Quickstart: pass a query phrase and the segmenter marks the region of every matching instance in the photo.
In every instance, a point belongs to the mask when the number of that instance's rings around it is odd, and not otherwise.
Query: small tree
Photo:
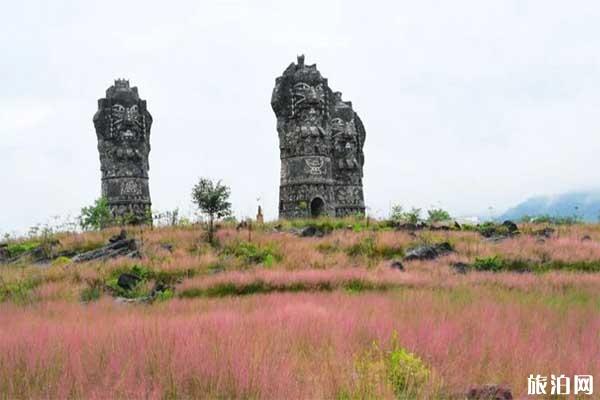
[[[415,224],[419,223],[421,220],[421,209],[413,207],[410,211],[404,211],[404,209],[401,205],[395,204],[397,205],[393,205],[390,214],[390,219],[396,222],[400,222],[404,223]]]
[[[436,209],[435,208],[427,211],[428,215],[428,222],[432,223],[435,222],[446,221],[451,219],[451,218],[450,214],[446,211],[440,208]]]
[[[193,201],[198,207],[202,213],[207,215],[209,220],[207,233],[209,243],[213,244],[214,234],[215,229],[213,221],[231,215],[231,203],[229,202],[230,190],[228,186],[221,184],[220,180],[215,183],[211,180],[207,178],[200,178],[199,182],[194,187],[192,191],[192,197]]]
[[[85,230],[99,230],[109,226],[113,222],[109,207],[106,198],[102,197],[94,201],[94,205],[88,207],[84,207],[81,209],[80,222],[81,227]]]

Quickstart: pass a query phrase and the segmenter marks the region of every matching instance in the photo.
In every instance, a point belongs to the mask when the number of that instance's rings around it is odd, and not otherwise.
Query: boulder
[[[591,241],[592,239],[590,235],[584,235],[581,239],[582,242],[587,241]]]
[[[474,386],[469,389],[466,395],[467,399],[472,400],[512,400],[513,398],[510,388],[502,385],[477,385],[479,386]]]
[[[117,282],[118,286],[125,290],[130,290],[134,288],[142,279],[138,276],[134,274],[128,273],[122,273],[118,278]]]
[[[309,225],[297,231],[298,236],[303,237],[321,237],[325,236],[328,232],[327,232],[321,228],[313,225]]]
[[[429,260],[434,259],[440,256],[453,252],[452,246],[447,242],[443,242],[438,244],[430,245],[421,245],[409,250],[403,260],[405,261],[422,260]]]
[[[397,260],[395,260],[391,262],[390,266],[391,268],[396,270],[403,271],[404,269],[404,267],[401,261]]]
[[[109,244],[98,249],[79,254],[72,258],[72,261],[77,263],[95,260],[102,260],[121,256],[140,257],[137,241],[133,238],[128,238],[126,233],[123,229],[120,234],[114,236],[109,239]]]
[[[508,231],[509,235],[511,235],[516,233],[519,231],[518,227],[514,222],[509,220],[505,220],[502,224],[502,226],[506,227]]]
[[[467,272],[471,267],[469,264],[461,262],[455,262],[457,263],[452,263],[450,266],[453,268],[456,273],[462,274],[466,274]]]
[[[536,236],[546,238],[550,238],[554,235],[555,231],[555,229],[553,228],[547,227],[542,229],[534,231],[533,230],[533,235]]]

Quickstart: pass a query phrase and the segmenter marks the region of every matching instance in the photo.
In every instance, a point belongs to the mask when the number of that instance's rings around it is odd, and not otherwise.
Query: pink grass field
[[[145,253],[142,260],[119,259],[105,262],[43,268],[28,265],[0,269],[0,284],[11,285],[34,277],[41,283],[30,291],[26,301],[0,301],[0,398],[164,399],[215,398],[319,399],[342,398],[394,398],[394,393],[384,375],[378,374],[375,359],[372,373],[365,375],[358,366],[373,347],[389,350],[394,336],[400,345],[421,359],[430,371],[430,379],[418,398],[460,398],[472,384],[508,384],[516,398],[525,398],[529,374],[591,374],[600,380],[600,274],[568,272],[534,274],[471,272],[465,275],[454,273],[449,263],[500,254],[526,260],[600,261],[599,230],[597,226],[568,228],[542,244],[525,235],[496,244],[486,242],[472,232],[424,233],[432,241],[450,239],[458,253],[432,261],[408,262],[403,273],[389,268],[389,260],[349,257],[343,250],[325,254],[318,246],[345,248],[367,237],[367,233],[335,232],[323,238],[299,238],[286,233],[255,232],[254,243],[275,245],[283,258],[271,267],[241,264],[199,244],[196,230],[166,228],[145,232]],[[88,280],[103,278],[114,269],[138,263],[163,271],[191,270],[196,272],[175,285],[176,298],[151,304],[121,304],[105,292],[97,302],[83,303],[78,298]],[[280,292],[239,296],[180,298],[176,295],[192,289],[206,289],[224,284],[240,287],[258,282],[279,288]],[[403,232],[379,232],[375,234],[378,244],[408,246],[415,240]],[[104,241],[111,232],[61,237],[62,246],[82,245],[88,241]],[[218,234],[223,246],[243,236],[226,228]],[[366,285],[366,290],[348,290],[347,283],[357,280]],[[226,270],[215,274],[207,271],[217,260]],[[159,247],[164,242],[176,244],[172,255]],[[581,243],[579,236],[589,233],[593,240]]]

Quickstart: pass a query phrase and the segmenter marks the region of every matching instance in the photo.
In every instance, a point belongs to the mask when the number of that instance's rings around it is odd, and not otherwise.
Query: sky
[[[150,191],[155,211],[179,209],[185,215],[192,215],[191,188],[201,176],[221,180],[231,187],[233,208],[238,217],[253,216],[260,202],[267,219],[276,219],[280,165],[276,121],[269,103],[275,79],[300,54],[305,54],[307,64],[315,63],[334,91],[343,91],[345,100],[351,100],[366,128],[364,179],[365,202],[371,215],[384,217],[393,203],[424,208],[442,207],[457,217],[498,213],[529,197],[597,187],[600,135],[600,1],[507,0],[399,1],[226,0],[216,1],[23,1],[2,4],[0,45],[0,233],[23,232],[33,225],[77,215],[81,207],[92,203],[100,194],[100,166],[92,118],[98,101],[116,78],[125,78],[138,88],[153,117],[150,160]]]

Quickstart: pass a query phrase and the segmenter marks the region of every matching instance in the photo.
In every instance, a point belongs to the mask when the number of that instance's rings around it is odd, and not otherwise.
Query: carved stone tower
[[[332,216],[344,216],[355,213],[364,213],[364,202],[362,188],[362,166],[364,162],[362,152],[365,136],[364,129],[350,102],[341,101],[341,93],[333,93],[328,84],[327,79],[323,78],[315,65],[304,65],[304,56],[298,56],[298,64],[292,63],[276,81],[272,97],[271,104],[277,118],[277,130],[279,135],[281,167],[279,214],[281,218],[296,218],[325,215]]]
[[[150,141],[152,118],[146,107],[146,101],[139,98],[137,87],[130,87],[129,81],[118,79],[106,92],[106,98],[98,99],[98,110],[95,114],[93,120],[97,136],[102,176],[102,196],[106,198],[112,215],[116,218],[121,218],[128,223],[151,223],[150,211],[151,205],[148,180]]]

